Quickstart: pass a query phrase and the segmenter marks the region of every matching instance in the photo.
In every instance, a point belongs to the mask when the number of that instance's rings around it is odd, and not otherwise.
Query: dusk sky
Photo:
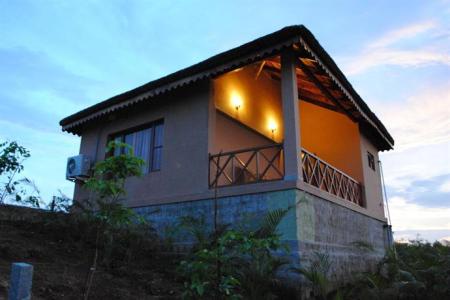
[[[0,140],[15,140],[29,149],[32,156],[26,162],[24,175],[34,180],[47,200],[60,189],[69,196],[73,194],[73,184],[65,179],[66,158],[78,154],[80,139],[76,136],[62,132],[58,124],[62,118],[105,99],[160,77],[288,25],[303,24],[307,26],[347,76],[357,91],[386,126],[396,141],[395,150],[381,153],[393,226],[397,238],[415,238],[417,234],[429,240],[450,237],[450,1],[222,1],[46,1],[16,1],[0,0]]]

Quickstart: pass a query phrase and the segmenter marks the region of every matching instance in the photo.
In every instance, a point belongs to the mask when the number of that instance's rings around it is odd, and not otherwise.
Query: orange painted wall
[[[247,128],[218,112],[216,112],[216,126],[214,131],[215,137],[215,141],[214,146],[211,152],[213,154],[219,153],[220,151],[224,152],[233,151],[249,148],[270,145],[274,142],[262,136]]]
[[[259,68],[259,64],[254,64],[225,74],[214,80],[214,96],[216,108],[252,128],[271,139],[281,143],[283,136],[283,130],[280,83],[278,81],[271,79],[267,73],[263,72],[256,78],[257,73]],[[237,112],[233,104],[232,97],[239,97],[242,103]],[[269,126],[269,122],[273,122],[278,126],[273,136]]]
[[[358,125],[350,120],[347,116],[309,103],[304,101],[299,101],[300,117],[301,143],[302,147],[318,156],[335,167],[341,170],[360,182],[363,182],[363,174],[361,162],[360,137],[359,129]]]

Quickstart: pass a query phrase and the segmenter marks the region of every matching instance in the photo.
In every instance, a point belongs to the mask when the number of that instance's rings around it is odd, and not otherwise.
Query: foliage
[[[143,160],[133,155],[132,148],[127,144],[111,141],[108,145],[106,152],[111,153],[117,148],[126,148],[125,154],[115,156],[111,156],[102,161],[98,162],[93,169],[93,176],[86,182],[84,187],[94,193],[94,196],[84,202],[78,202],[76,206],[84,212],[90,214],[97,219],[106,230],[113,228],[130,225],[138,216],[130,209],[124,206],[121,197],[126,196],[125,185],[126,179],[133,176],[141,176],[142,172]]]
[[[425,243],[421,241],[414,241],[410,244],[396,244],[397,254],[393,250],[389,250],[384,258],[380,263],[375,273],[366,273],[358,275],[357,280],[343,289],[346,299],[450,299],[450,247],[442,245],[437,242],[433,244]]]
[[[59,194],[59,196],[53,196],[52,201],[47,205],[47,209],[52,212],[61,212],[68,213],[70,209],[72,200],[67,196],[60,190],[58,190]]]
[[[9,200],[39,207],[39,193],[35,193],[26,197],[27,185],[29,186],[32,182],[26,178],[19,180],[15,180],[16,175],[22,172],[24,168],[23,163],[26,159],[30,157],[30,152],[25,148],[14,141],[10,142],[4,142],[0,143],[0,177],[2,180],[2,186],[0,192],[0,204],[4,204],[5,200]],[[34,184],[35,191],[38,191]]]
[[[318,299],[325,299],[329,291],[330,287],[329,272],[330,272],[331,264],[329,257],[327,253],[314,252],[315,258],[313,259],[308,267],[293,268],[294,271],[304,276],[313,286],[313,292],[314,296]]]
[[[96,193],[97,201],[100,202],[116,202],[120,197],[125,195],[126,193],[124,186],[126,178],[142,175],[142,166],[145,164],[143,160],[133,155],[134,151],[128,144],[112,141],[108,145],[106,151],[108,153],[114,153],[115,148],[125,148],[124,154],[110,156],[104,160],[97,163],[94,168],[92,177],[86,183],[86,188]]]
[[[450,246],[445,246],[437,242],[433,244],[423,242],[419,240],[420,241],[414,241],[408,245],[397,245],[397,252],[401,260],[402,268],[412,274],[418,281],[423,283],[425,286],[427,297],[438,299],[450,299]]]
[[[4,142],[0,143],[0,175],[3,175],[5,173],[15,172],[20,173],[23,169],[23,160],[31,156],[28,150],[22,146],[18,145],[18,143],[14,141],[11,142]]]
[[[110,156],[94,165],[93,176],[86,182],[85,187],[95,195],[85,202],[77,201],[76,206],[84,215],[94,223],[96,228],[95,252],[92,266],[86,282],[86,289],[84,295],[84,299],[88,299],[90,288],[92,284],[94,273],[97,267],[97,263],[100,249],[102,251],[102,264],[107,267],[112,267],[112,258],[117,250],[117,240],[124,239],[131,243],[134,239],[130,239],[131,235],[135,228],[145,223],[144,219],[136,214],[133,210],[123,205],[122,198],[126,195],[125,186],[125,181],[130,177],[142,175],[143,160],[133,155],[133,150],[129,145],[112,141],[108,144],[107,153],[114,153],[115,148],[125,148],[127,151],[119,151],[124,154]]]
[[[182,261],[178,269],[185,281],[185,288],[184,297],[191,299],[209,299],[213,298],[220,299],[271,299],[275,297],[272,291],[277,282],[275,278],[275,272],[286,262],[274,253],[286,250],[286,246],[281,242],[280,237],[275,229],[288,211],[280,209],[267,214],[259,227],[254,230],[230,229],[226,226],[222,226],[216,233],[207,234],[204,230],[204,219],[197,220],[190,218],[183,218],[182,223],[199,243],[193,247],[193,252],[187,259]],[[194,225],[200,225],[200,229]]]

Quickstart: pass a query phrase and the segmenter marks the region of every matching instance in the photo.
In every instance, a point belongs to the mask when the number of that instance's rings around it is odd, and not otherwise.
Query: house
[[[163,232],[180,216],[189,214],[211,218],[215,196],[218,200],[219,218],[222,222],[234,223],[241,220],[250,221],[273,208],[294,206],[279,228],[284,240],[289,243],[294,257],[307,260],[314,251],[327,251],[335,261],[333,273],[344,277],[352,272],[372,267],[384,254],[390,235],[384,211],[378,152],[393,149],[394,141],[384,126],[358,94],[334,62],[305,26],[290,26],[101,102],[63,119],[60,123],[63,130],[81,136],[80,153],[90,156],[94,162],[104,158],[106,144],[111,140],[119,140],[133,145],[136,154],[146,161],[143,178],[130,178],[127,183],[127,205],[149,218]],[[74,199],[79,200],[88,197],[81,183],[76,183]],[[374,251],[362,251],[356,246],[369,244]]]

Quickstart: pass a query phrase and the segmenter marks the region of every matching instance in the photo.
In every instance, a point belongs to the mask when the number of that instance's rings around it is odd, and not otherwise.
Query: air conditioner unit
[[[81,179],[89,177],[89,173],[91,165],[91,161],[89,157],[85,155],[81,154],[80,155],[69,157],[67,161],[66,174],[66,179],[71,180]]]

